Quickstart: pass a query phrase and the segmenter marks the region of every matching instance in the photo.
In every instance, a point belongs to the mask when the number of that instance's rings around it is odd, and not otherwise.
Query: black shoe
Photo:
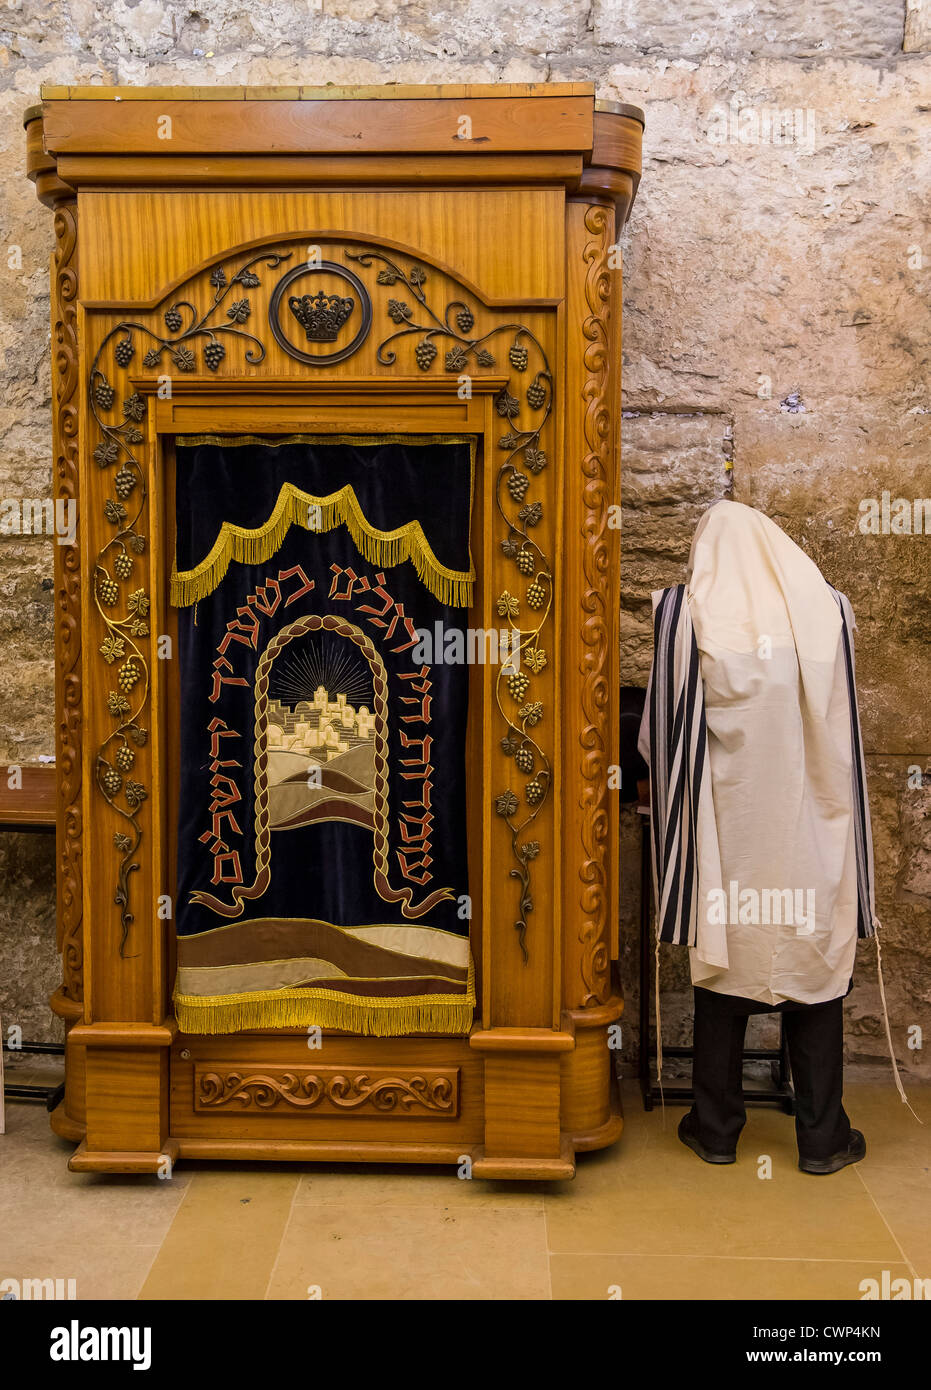
[[[813,1159],[800,1156],[798,1166],[801,1171],[817,1175],[831,1174],[864,1158],[866,1154],[866,1146],[863,1133],[855,1129],[851,1129],[848,1144],[845,1149],[826,1159]]]
[[[729,1153],[722,1153],[711,1151],[704,1146],[692,1131],[690,1111],[681,1120],[677,1131],[680,1141],[692,1150],[707,1163],[716,1164],[731,1164],[736,1162],[736,1151]]]

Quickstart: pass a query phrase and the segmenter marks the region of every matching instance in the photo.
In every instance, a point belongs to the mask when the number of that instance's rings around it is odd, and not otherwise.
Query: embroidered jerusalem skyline
[[[376,718],[364,704],[357,710],[340,691],[332,701],[326,688],[318,685],[311,700],[301,700],[292,708],[276,699],[269,699],[267,728],[269,819],[271,830],[286,830],[324,820],[348,821],[369,829],[374,828],[375,742]]]
[[[268,700],[268,748],[282,751],[315,753],[328,760],[362,743],[373,743],[376,718],[364,704],[357,710],[348,702],[345,693],[337,693],[335,700],[330,700],[326,687],[320,686],[315,690],[313,701],[301,700],[292,708],[275,699]]]

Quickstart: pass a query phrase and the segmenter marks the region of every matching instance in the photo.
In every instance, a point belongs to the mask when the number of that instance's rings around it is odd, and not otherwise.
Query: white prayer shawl
[[[660,940],[689,944],[692,981],[705,988],[772,1006],[787,1001],[814,1004],[845,995],[852,975],[857,937],[874,931],[872,842],[853,668],[853,615],[848,602],[828,585],[814,564],[767,516],[736,502],[715,504],[702,518],[693,541],[688,583],[654,594],[655,651],[639,747],[650,765],[654,879]]]

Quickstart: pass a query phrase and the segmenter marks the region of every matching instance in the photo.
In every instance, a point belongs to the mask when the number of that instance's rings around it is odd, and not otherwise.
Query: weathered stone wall
[[[47,496],[51,485],[47,294],[52,222],[24,178],[21,115],[43,82],[163,84],[595,80],[601,96],[637,102],[647,110],[644,182],[626,234],[623,679],[643,683],[650,657],[649,590],[682,579],[693,525],[709,501],[728,494],[765,510],[810,553],[833,583],[848,593],[858,616],[858,674],[873,807],[887,989],[899,1056],[909,1071],[928,1073],[925,1051],[907,1048],[908,1026],[931,1028],[931,539],[912,535],[862,535],[856,525],[861,498],[931,497],[929,438],[931,103],[931,3],[900,0],[764,0],[687,0],[673,7],[650,0],[540,0],[429,5],[398,0],[273,0],[269,3],[69,0],[11,0],[0,16],[0,158],[6,195],[0,214],[0,339],[5,357],[0,496]],[[0,540],[0,760],[31,760],[52,750],[51,542],[29,537]],[[13,847],[1,856],[0,1014],[39,1033],[54,950],[50,870],[40,850]],[[848,1006],[848,1053],[864,1063],[882,1059],[884,1044],[871,948],[862,948],[857,984]],[[630,995],[628,1046],[634,1045],[638,825],[624,813],[623,971]],[[687,1041],[689,1001],[683,960],[664,962],[664,1033]]]

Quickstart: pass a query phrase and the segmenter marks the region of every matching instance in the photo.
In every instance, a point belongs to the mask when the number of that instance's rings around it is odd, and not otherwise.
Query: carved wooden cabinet
[[[613,1143],[623,1123],[613,1089],[609,1030],[623,1010],[611,982],[617,947],[617,802],[608,771],[617,761],[618,482],[621,286],[616,240],[638,186],[642,118],[636,108],[598,103],[590,85],[341,89],[168,89],[48,88],[25,116],[29,173],[56,223],[51,281],[55,494],[78,505],[78,541],[56,551],[58,918],[64,979],[51,1004],[67,1025],[67,1092],[51,1123],[77,1145],[72,1168],[150,1172],[179,1157],[471,1163],[479,1177],[571,1177],[576,1152]],[[179,694],[169,580],[173,563],[176,441],[200,435],[276,437],[302,431],[325,436],[465,436],[475,451],[470,543],[476,569],[470,622],[497,629],[513,594],[542,659],[532,673],[534,776],[523,776],[507,743],[515,715],[492,665],[469,670],[467,827],[476,1007],[469,1030],[385,1037],[328,1029],[316,1051],[299,1027],[213,1034],[181,1033],[173,1008]],[[321,353],[285,311],[291,296],[312,295],[320,266],[357,308]],[[534,574],[519,558],[532,541]]]

